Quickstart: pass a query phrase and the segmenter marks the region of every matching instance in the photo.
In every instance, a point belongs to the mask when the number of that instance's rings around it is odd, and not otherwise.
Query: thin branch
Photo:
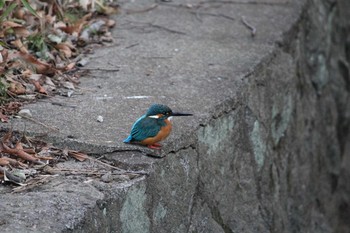
[[[222,14],[218,14],[203,12],[194,11],[190,11],[190,13],[195,14],[197,19],[200,21],[202,21],[199,16],[200,15],[206,15],[215,17],[219,17],[234,21],[235,19],[235,18]]]
[[[256,33],[256,28],[246,21],[245,17],[243,15],[241,18],[242,23],[249,29],[251,30],[251,36],[254,37],[255,37]]]
[[[128,14],[142,13],[150,11],[158,7],[158,4],[154,4],[149,7],[142,9],[137,10],[131,9],[124,9],[127,15]]]
[[[115,72],[121,70],[118,68],[115,69],[111,68],[98,68],[100,67],[95,68],[79,67],[78,70],[95,70],[102,71]]]
[[[207,0],[209,1],[204,1],[200,3],[202,4],[209,3],[213,3],[230,4],[244,4],[261,5],[284,5],[288,3],[288,0],[282,2],[270,1],[257,1],[255,0],[245,1],[227,0],[229,1],[223,0]]]
[[[57,128],[46,125],[44,123],[40,122],[39,121],[34,119],[30,117],[24,116],[20,116],[23,118],[31,121],[44,127],[52,131],[54,131],[58,132],[60,130],[58,129]]]

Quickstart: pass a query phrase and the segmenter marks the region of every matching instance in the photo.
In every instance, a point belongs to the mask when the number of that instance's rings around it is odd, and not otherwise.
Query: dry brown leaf
[[[30,79],[34,81],[40,81],[42,79],[43,75],[41,74],[31,74],[29,78]]]
[[[53,15],[45,15],[45,19],[47,20],[45,20],[48,24],[52,24],[56,22],[56,15],[52,16]]]
[[[25,78],[30,78],[33,73],[34,72],[29,69],[25,69],[27,70],[22,71],[22,76]]]
[[[53,27],[56,29],[59,28],[61,29],[66,27],[66,23],[65,23],[61,21],[57,22],[56,22]]]
[[[14,12],[14,16],[18,19],[20,19],[24,20],[25,12],[23,9],[24,8],[20,8]]]
[[[116,21],[111,19],[109,19],[106,21],[106,25],[109,27],[114,27],[116,23]]]
[[[72,34],[75,32],[79,34],[81,31],[83,27],[91,17],[92,15],[92,13],[88,13],[83,17],[72,25],[68,26],[60,27],[58,28],[67,33]]]
[[[18,102],[11,102],[7,104],[4,104],[6,105],[2,108],[5,109],[7,115],[8,114],[12,114],[17,113],[22,105],[22,103]]]
[[[0,118],[1,122],[6,123],[7,123],[9,119],[8,120],[8,116],[4,115],[1,111],[0,113]]]
[[[0,50],[1,57],[0,64],[6,62],[7,62],[8,54],[8,50],[4,48],[3,48],[1,52]]]
[[[26,93],[26,89],[25,88],[21,83],[14,81],[12,82],[11,82],[9,87],[8,89],[11,93],[18,94],[16,95],[24,94]]]
[[[118,12],[118,7],[109,6],[107,5],[102,5],[104,4],[98,1],[96,1],[96,5],[97,3],[101,9],[103,13],[108,15],[109,14],[114,14]]]
[[[39,82],[40,81],[34,81],[31,83],[33,83],[37,91],[42,94],[48,95],[47,90],[46,92],[45,88],[43,88]]]
[[[2,159],[7,160],[10,164],[11,166],[20,167],[26,168],[29,166],[21,162],[11,158],[6,157],[2,157]]]
[[[14,149],[13,149],[9,147],[5,144],[2,142],[0,142],[1,145],[0,146],[4,149],[2,150],[4,153],[8,153],[8,154],[17,156],[27,161],[38,163],[39,161],[40,163],[39,159],[36,158],[29,154],[24,151],[21,143],[19,142],[17,142],[17,143]]]
[[[3,22],[2,23],[2,27],[6,29],[11,28],[19,27],[23,27],[23,25],[10,21],[5,21]]]
[[[76,151],[68,150],[68,155],[69,155],[82,162],[83,161],[84,161],[90,157],[86,154],[81,152]]]
[[[11,163],[7,160],[3,158],[0,158],[0,165],[2,166],[6,166],[10,164]]]
[[[45,62],[40,61],[32,55],[27,53],[21,52],[20,51],[19,56],[22,58],[27,62],[33,64],[31,65],[35,66],[37,73],[44,74],[53,74],[55,73],[55,69],[52,66]]]
[[[22,39],[17,38],[17,39],[11,42],[12,44],[18,48],[21,52],[25,53],[29,53],[27,49],[23,44],[21,40]]]
[[[63,43],[61,43],[56,45],[55,44],[55,48],[56,48],[61,52],[63,53],[66,58],[70,58],[72,56],[72,52],[70,48],[67,44]]]
[[[73,62],[69,64],[65,67],[65,70],[68,71],[74,68],[76,64],[77,63]]]
[[[51,78],[47,77],[45,77],[45,84],[53,87],[57,87],[56,86],[52,81]]]
[[[55,159],[51,156],[43,156],[33,155],[37,158],[43,160],[53,160]]]
[[[21,37],[27,37],[31,34],[30,33],[25,27],[15,27],[17,28],[13,28],[14,32],[15,32],[16,36]]]
[[[9,143],[12,136],[12,131],[9,131],[1,138],[1,142],[5,143]],[[3,152],[3,146],[2,148],[0,143],[0,151]]]

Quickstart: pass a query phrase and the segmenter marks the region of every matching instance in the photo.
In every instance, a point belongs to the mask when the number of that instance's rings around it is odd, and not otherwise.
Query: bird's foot
[[[156,143],[155,143],[151,145],[148,145],[148,148],[153,149],[157,149],[157,150],[161,149],[162,146],[160,144]]]

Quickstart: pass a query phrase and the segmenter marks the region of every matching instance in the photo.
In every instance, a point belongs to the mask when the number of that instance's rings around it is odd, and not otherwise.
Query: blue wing
[[[165,123],[165,122],[159,119],[151,118],[144,115],[136,121],[132,127],[131,133],[130,134],[128,138],[124,140],[124,142],[141,141],[147,138],[156,136],[160,130],[163,125],[164,127]]]

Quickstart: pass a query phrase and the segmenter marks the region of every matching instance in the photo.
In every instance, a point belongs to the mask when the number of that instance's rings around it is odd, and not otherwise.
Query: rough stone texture
[[[33,114],[47,124],[61,126],[61,134],[51,136],[58,143],[82,148],[96,154],[102,154],[117,165],[127,169],[146,171],[149,175],[138,175],[133,178],[111,174],[102,181],[81,176],[56,178],[39,188],[24,194],[2,194],[1,210],[0,216],[3,232],[188,232],[195,233],[216,232],[220,233],[243,232],[350,232],[350,97],[350,3],[346,0],[272,1],[239,3],[225,1],[205,4],[197,13],[186,4],[198,4],[197,0],[176,7],[163,3],[151,12],[118,16],[119,27],[115,31],[119,46],[100,50],[95,57],[95,67],[106,66],[111,60],[122,68],[118,73],[94,74],[93,78],[83,81],[82,86],[88,90],[92,88],[96,93],[73,99],[82,107],[59,115],[56,107],[42,102],[31,106]],[[163,100],[181,110],[192,109],[196,116],[190,119],[178,119],[172,136],[165,144],[161,159],[149,158],[132,147],[113,145],[116,130],[122,132],[116,136],[119,143],[133,120],[126,114],[133,110],[138,116],[148,103]],[[238,19],[241,14],[259,29],[256,38],[250,38],[249,32]],[[122,3],[122,9],[147,7],[151,3],[146,1],[142,4]],[[124,98],[142,94],[151,98],[142,101]],[[94,116],[100,115],[105,114],[105,124],[96,123]],[[36,206],[24,208],[23,196]],[[27,125],[30,131],[43,130],[34,125]],[[67,134],[75,137],[74,141],[66,139]],[[113,99],[99,99],[104,94]],[[46,109],[47,113],[39,115],[40,109]],[[97,166],[87,162],[80,166]],[[236,19],[228,19],[225,15],[233,15]],[[104,92],[96,91],[97,84]],[[42,202],[46,207],[38,206]]]

